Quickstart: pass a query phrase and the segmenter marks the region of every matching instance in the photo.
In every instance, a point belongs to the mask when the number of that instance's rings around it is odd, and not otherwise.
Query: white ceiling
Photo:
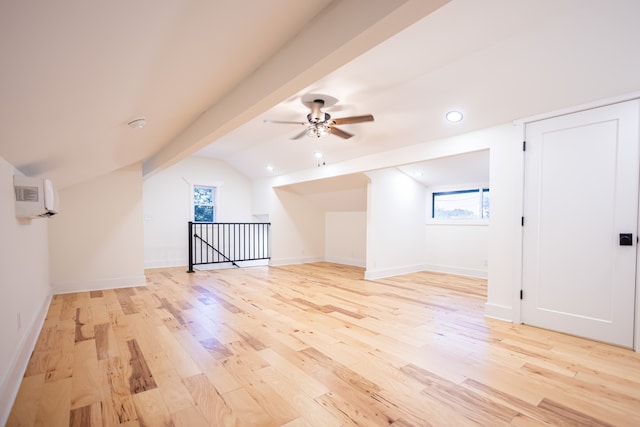
[[[489,150],[483,150],[479,151],[439,158],[412,164],[399,166],[398,169],[422,184],[426,187],[444,189],[444,187],[458,187],[462,185],[475,186],[484,186],[489,185],[489,178],[490,155]]]
[[[326,153],[326,161],[335,163],[371,153],[429,141],[640,89],[640,27],[633,22],[640,16],[640,1],[498,1],[454,0],[438,10],[332,73],[308,86],[286,100],[200,151],[198,155],[222,157],[244,173],[255,178],[265,176],[264,164],[274,165],[276,175],[314,166],[319,162],[311,155],[317,150]],[[335,117],[372,113],[376,122],[339,126],[357,136],[346,141],[333,135],[323,139],[307,138],[293,141],[289,139],[300,132],[298,125],[264,124],[264,119],[301,121],[308,111],[300,101],[308,93],[328,94],[339,99],[335,107],[325,109]],[[464,112],[465,120],[457,124],[448,123],[443,117],[450,108]],[[432,168],[442,173],[465,168],[437,166],[439,162],[431,162]],[[431,173],[429,185],[442,185],[443,181]],[[454,183],[465,182],[473,177],[458,176]]]
[[[1,95],[0,155],[27,175],[47,175],[62,188],[140,161],[147,177],[193,153],[221,158],[251,178],[259,178],[318,167],[312,151],[323,150],[326,163],[336,163],[360,156],[466,132],[549,111],[640,90],[640,3],[636,0],[484,0],[317,0],[309,3],[297,0],[183,1],[88,2],[80,0],[63,0],[55,2],[3,2],[0,6]],[[302,121],[308,112],[299,99],[310,92],[337,97],[338,103],[326,111],[336,117],[373,113],[375,122],[340,126],[355,137],[290,140],[301,128],[295,125],[265,124],[264,119]],[[442,120],[446,110],[457,108],[465,114],[465,121],[453,125]],[[139,116],[146,116],[149,124],[141,130],[130,129],[125,123]],[[275,166],[272,173],[265,169],[266,163]]]

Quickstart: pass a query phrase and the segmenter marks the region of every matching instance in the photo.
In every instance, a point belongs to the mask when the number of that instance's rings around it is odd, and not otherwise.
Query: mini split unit
[[[14,183],[16,218],[45,218],[50,217],[58,213],[58,205],[57,196],[52,183],[49,179],[35,178],[14,175],[13,179]]]

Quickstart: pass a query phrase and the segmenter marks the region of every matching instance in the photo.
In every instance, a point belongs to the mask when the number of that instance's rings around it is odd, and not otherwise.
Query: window
[[[474,189],[442,192],[434,192],[432,195],[432,218],[437,219],[488,219],[490,216],[490,195],[488,187],[487,188]]]
[[[194,222],[215,222],[215,211],[216,187],[195,185],[193,187],[193,218]]]

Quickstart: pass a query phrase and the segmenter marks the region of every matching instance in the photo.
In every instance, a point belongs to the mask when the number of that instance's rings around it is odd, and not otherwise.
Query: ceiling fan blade
[[[335,127],[336,126],[331,126],[330,129],[330,133],[337,136],[342,138],[347,139],[353,136],[353,134],[348,133],[340,129]]]
[[[304,125],[308,125],[308,123],[307,122],[293,121],[285,121],[273,120],[265,119],[264,122],[266,123],[285,124],[293,124]]]
[[[299,139],[306,135],[307,133],[307,129],[304,130],[291,138],[289,139],[295,140]]]
[[[332,119],[332,121],[336,124],[340,125],[345,124],[358,123],[363,122],[374,121],[374,119],[373,115],[370,114],[366,115],[348,117]]]

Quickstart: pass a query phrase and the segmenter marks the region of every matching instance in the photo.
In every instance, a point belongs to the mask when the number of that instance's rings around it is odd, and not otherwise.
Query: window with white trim
[[[432,219],[489,219],[490,215],[490,195],[489,188],[479,188],[475,189],[469,189],[452,191],[432,192]]]
[[[216,206],[216,187],[211,186],[193,185],[193,198],[192,202],[193,210],[192,210],[194,222],[215,222]]]

